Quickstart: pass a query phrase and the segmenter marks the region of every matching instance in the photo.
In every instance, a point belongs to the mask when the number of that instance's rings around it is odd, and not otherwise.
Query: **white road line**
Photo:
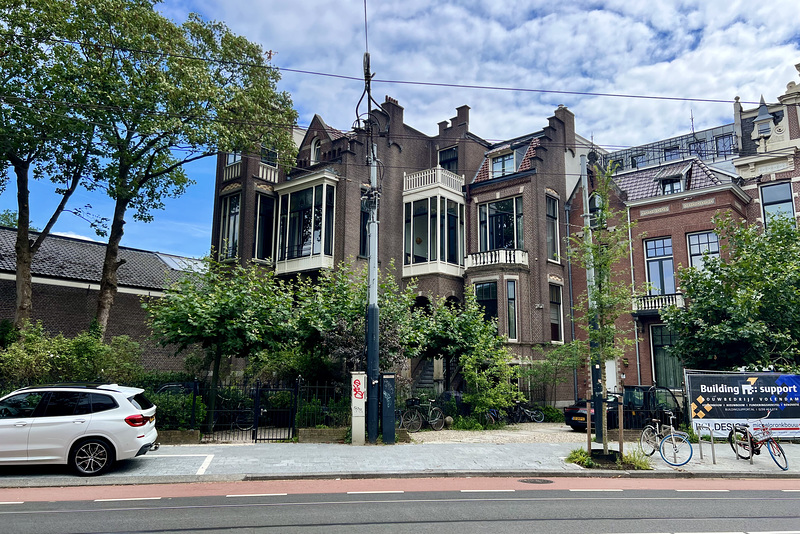
[[[461,489],[460,492],[463,493],[498,493],[511,492],[515,492],[515,489]]]
[[[385,491],[348,491],[347,494],[350,495],[376,495],[388,493],[406,493],[402,490],[387,490]]]
[[[573,492],[621,492],[624,490],[620,489],[571,489],[568,491]]]
[[[800,489],[783,489],[782,492],[800,492]]]
[[[262,497],[283,496],[287,496],[287,493],[265,493],[263,494],[236,494],[226,495],[227,498],[254,497]]]
[[[99,499],[95,499],[94,502],[107,502],[128,501],[133,501],[156,500],[160,500],[162,497],[134,497],[132,498],[115,498]]]
[[[211,455],[206,455],[206,458],[196,473],[197,476],[205,474],[206,471],[210,464],[213,459],[214,455],[210,454]]]
[[[9,505],[20,504],[24,504],[24,501],[9,501],[7,502],[0,502],[0,505]]]
[[[679,491],[685,493],[701,493],[699,492],[708,493],[727,493],[732,490],[676,490],[674,491]]]

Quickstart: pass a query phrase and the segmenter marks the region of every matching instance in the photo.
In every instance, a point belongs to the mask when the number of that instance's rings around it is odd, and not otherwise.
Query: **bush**
[[[148,399],[157,406],[156,416],[157,428],[160,430],[184,430],[191,429],[193,394],[157,393],[147,394]],[[195,423],[194,428],[198,428],[205,421],[207,409],[201,397],[197,396],[196,405]]]
[[[556,408],[552,406],[543,406],[539,408],[544,412],[545,417],[544,422],[553,422],[564,423],[564,416],[563,411]]]
[[[592,468],[596,466],[596,464],[592,459],[590,455],[586,450],[582,448],[573,449],[566,458],[565,461],[568,463],[573,463],[581,466],[585,468]]]

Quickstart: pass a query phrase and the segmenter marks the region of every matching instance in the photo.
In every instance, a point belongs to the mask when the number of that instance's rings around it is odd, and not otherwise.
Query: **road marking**
[[[95,499],[94,502],[107,502],[128,501],[133,501],[156,500],[160,500],[162,497],[134,497],[132,498],[115,498],[99,499]]]
[[[265,493],[263,494],[238,494],[226,495],[227,498],[254,497],[262,497],[283,496],[287,496],[287,493]]]
[[[624,490],[620,489],[571,489],[568,491],[573,492],[621,492]]]
[[[515,489],[463,489],[459,491],[462,493],[496,493],[511,492],[515,492]]]
[[[350,495],[378,495],[388,493],[406,493],[402,490],[387,490],[385,491],[348,491],[347,494]]]
[[[674,490],[676,491],[680,491],[686,493],[694,493],[692,492],[699,493],[701,492],[706,493],[727,493],[731,490]]]
[[[206,459],[205,460],[196,473],[197,476],[205,474],[206,471],[214,457],[214,456],[215,455],[211,454],[210,455],[206,455]]]
[[[0,502],[0,505],[7,505],[20,504],[24,504],[24,501],[9,501],[7,502]]]
[[[782,492],[800,492],[800,489],[783,489]]]

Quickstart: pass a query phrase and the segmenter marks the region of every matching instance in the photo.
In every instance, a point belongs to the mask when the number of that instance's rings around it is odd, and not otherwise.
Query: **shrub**
[[[618,460],[618,465],[620,468],[637,470],[648,470],[652,469],[651,457],[648,456],[638,448],[633,448],[631,453],[623,454],[622,458]]]
[[[565,461],[568,463],[573,463],[581,466],[585,468],[592,468],[596,466],[596,464],[592,459],[590,455],[586,450],[582,448],[573,449],[566,458]]]
[[[564,423],[564,416],[563,411],[556,408],[552,406],[544,406],[539,408],[544,412],[545,418],[545,422],[555,422]]]
[[[156,415],[157,427],[160,430],[184,430],[191,429],[193,394],[156,393],[146,395],[157,407]],[[201,397],[196,398],[195,428],[198,428],[205,420],[207,409]]]

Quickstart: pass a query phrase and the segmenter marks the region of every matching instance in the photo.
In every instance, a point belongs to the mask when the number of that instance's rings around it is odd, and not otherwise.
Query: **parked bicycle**
[[[518,401],[512,410],[511,415],[511,419],[514,423],[531,422],[540,423],[544,421],[545,416],[542,410],[534,407],[530,408],[527,407]]]
[[[651,419],[649,424],[644,427],[639,440],[640,448],[645,455],[650,456],[658,450],[663,460],[669,465],[678,466],[684,465],[691,459],[693,452],[688,433],[675,430],[673,424],[674,416],[671,411],[664,411],[669,418],[669,425],[661,424],[660,419]]]
[[[784,471],[788,470],[788,460],[779,442],[773,437],[771,428],[763,421],[769,417],[771,410],[764,417],[750,420],[746,423],[742,424],[735,424],[728,436],[728,441],[737,457],[743,459],[749,460],[754,454],[759,456],[762,446],[766,445],[771,457],[779,468]],[[761,422],[761,427],[753,425],[753,432],[750,431],[750,423]]]
[[[432,402],[423,402],[417,397],[413,397],[406,400],[406,410],[402,413],[401,426],[411,432],[416,432],[421,429],[423,422],[427,423],[432,429],[438,431],[443,429],[445,423],[443,411]]]

